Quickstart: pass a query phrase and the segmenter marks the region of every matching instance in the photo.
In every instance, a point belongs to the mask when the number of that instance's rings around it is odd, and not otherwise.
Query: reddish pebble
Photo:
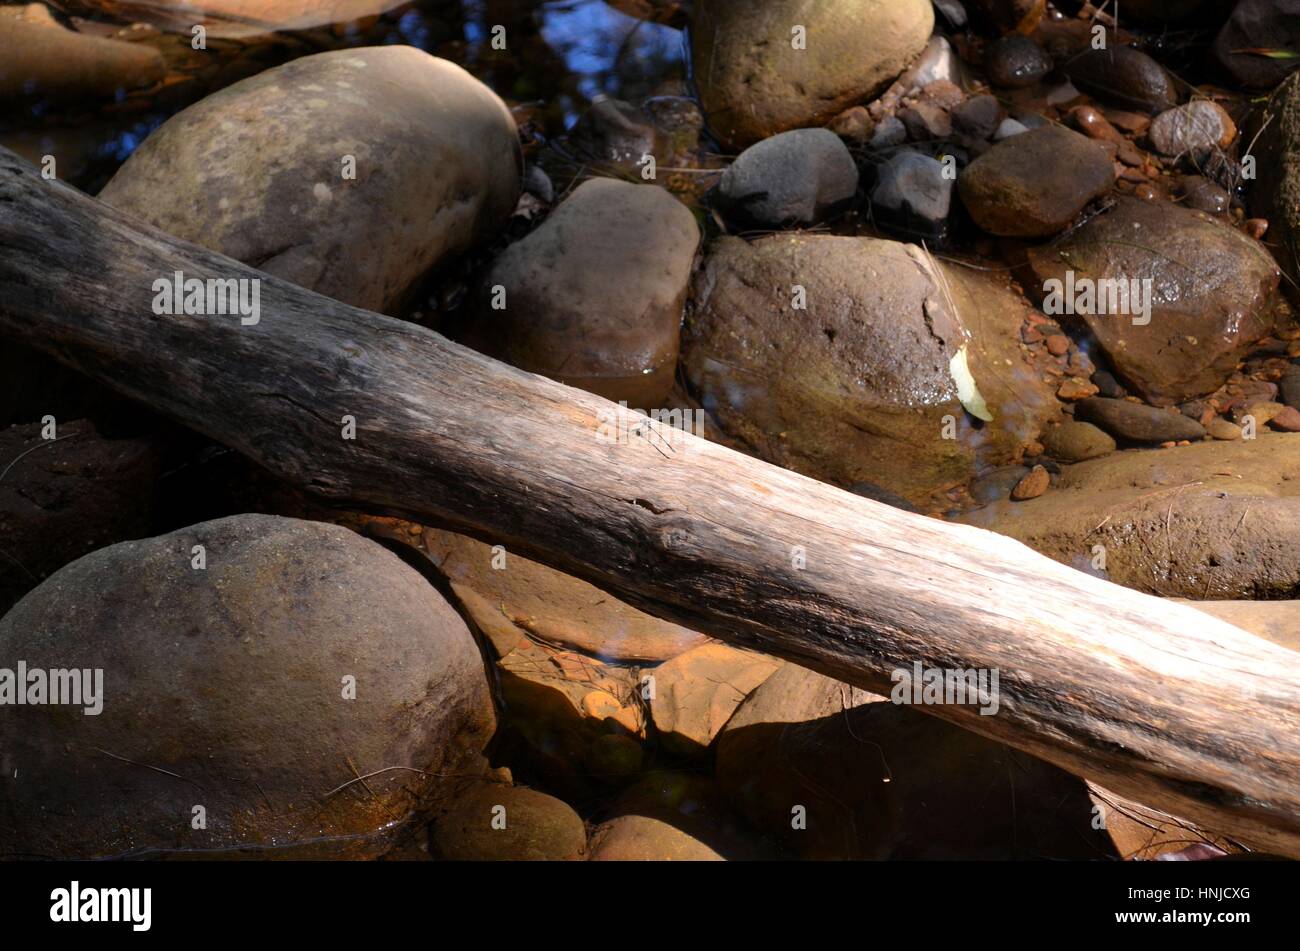
[[[1135,196],[1145,201],[1151,202],[1159,200],[1159,194],[1150,184],[1141,184],[1136,187],[1134,191]]]
[[[1102,115],[1098,110],[1091,106],[1084,105],[1076,107],[1070,111],[1070,117],[1075,127],[1093,139],[1115,142],[1119,142],[1124,139],[1117,130]]]
[[[1052,334],[1046,338],[1046,344],[1050,353],[1055,356],[1061,356],[1068,352],[1070,344],[1069,338],[1062,334]]]
[[[1042,465],[1037,465],[1016,484],[1011,493],[1011,499],[1021,501],[1036,498],[1044,494],[1050,485],[1050,474]]]
[[[1246,233],[1257,240],[1261,240],[1267,232],[1269,228],[1269,220],[1260,218],[1253,218],[1245,221],[1243,226]]]
[[[1097,395],[1100,391],[1096,385],[1086,380],[1076,377],[1072,377],[1063,381],[1057,391],[1057,395],[1061,400],[1074,401],[1085,399]]]
[[[1287,406],[1268,421],[1272,427],[1287,432],[1300,432],[1300,410],[1292,406]]]

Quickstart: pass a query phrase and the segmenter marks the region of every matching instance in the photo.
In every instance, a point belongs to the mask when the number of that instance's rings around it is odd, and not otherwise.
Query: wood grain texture
[[[1034,754],[1123,794],[1272,852],[1300,857],[1300,656],[1188,607],[1150,597],[1072,570],[992,532],[904,513],[678,432],[672,453],[651,437],[611,443],[596,436],[607,401],[489,360],[422,328],[334,302],[148,228],[62,184],[44,182],[30,165],[0,149],[0,334],[28,343],[245,454],[280,476],[329,500],[457,526],[595,583],[649,612],[739,645],[779,656],[865,688],[887,694],[891,671],[920,662],[928,667],[998,669],[1001,709],[981,717],[974,706],[928,706],[919,709]],[[237,317],[156,316],[151,309],[153,281],[179,269],[192,278],[261,277],[261,322],[243,327]],[[341,439],[342,416],[356,416],[356,440]],[[806,550],[806,569],[793,567],[792,547]]]

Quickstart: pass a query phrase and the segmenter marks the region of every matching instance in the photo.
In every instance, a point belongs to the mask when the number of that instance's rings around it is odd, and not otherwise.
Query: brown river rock
[[[782,131],[825,124],[843,110],[876,96],[923,52],[935,22],[930,0],[824,0],[811,4],[794,0],[768,0],[760,4],[737,3],[732,0],[697,0],[691,35],[694,72],[711,131],[731,146],[740,148]],[[795,48],[791,31],[798,25],[807,29],[806,49]]]
[[[682,311],[699,237],[697,222],[687,208],[662,187],[595,177],[583,183],[535,230],[510,246],[497,258],[483,282],[475,321],[464,341],[500,360],[646,411],[662,408],[676,374]]]
[[[469,537],[430,527],[423,530],[423,547],[446,579],[465,610],[502,655],[531,638],[612,661],[659,663],[706,643],[706,637],[684,627],[654,618],[584,581],[507,551],[496,560],[492,546]],[[494,569],[494,561],[505,567]]]
[[[1262,433],[1255,441],[1209,441],[1171,449],[1126,451],[1064,467],[1052,491],[1038,499],[1019,502],[1000,501],[964,515],[960,520],[1010,536],[1063,563],[1146,593],[1195,599],[1271,599],[1292,597],[1300,587],[1300,498],[1294,474],[1300,466],[1300,434]]]
[[[1049,125],[1003,140],[968,166],[958,179],[958,192],[976,224],[992,235],[1022,237],[1045,237],[1063,230],[1091,200],[1107,192],[1116,178],[1112,161],[1106,149],[1089,138],[1060,126]]]
[[[381,312],[397,310],[432,267],[495,233],[515,208],[520,186],[521,161],[514,120],[500,98],[461,67],[405,45],[338,50],[300,58],[235,84],[178,113],[150,135],[101,192],[99,198],[163,230],[345,303]],[[346,156],[355,158],[355,177],[349,178]]]
[[[481,753],[495,729],[495,712],[479,649],[460,617],[420,575],[382,547],[338,526],[265,515],[239,515],[92,552],[51,576],[0,620],[0,667],[102,669],[102,710],[95,716],[66,705],[12,706],[0,718],[0,834],[7,850],[30,856],[97,857],[143,853],[372,856],[384,848],[382,830],[417,807],[437,804],[451,795],[456,781],[486,768]],[[362,797],[333,790],[375,770]],[[205,568],[194,567],[195,545],[204,546]],[[204,828],[192,826],[196,804],[204,809]]]
[[[867,481],[916,502],[938,487],[966,480],[978,464],[1005,464],[1060,411],[1052,389],[1019,351],[1016,334],[1031,308],[1015,294],[981,274],[955,266],[935,270],[918,247],[878,239],[783,234],[749,243],[730,237],[713,243],[700,276],[684,342],[686,374],[706,407],[723,428],[772,462],[844,486]],[[993,419],[982,423],[962,409],[953,359],[963,352],[982,402],[966,401]],[[797,286],[805,289],[807,309],[793,308]]]
[[[54,20],[48,8],[41,3],[24,6],[0,7],[0,103],[31,100],[73,105],[84,100],[112,98],[120,90],[128,92],[161,81],[166,69],[159,50],[145,44],[125,42],[69,30]]]
[[[1029,261],[1045,295],[1049,279],[1062,282],[1064,304],[1071,304],[1070,276],[1076,289],[1104,280],[1122,282],[1126,288],[1150,286],[1151,315],[1102,313],[1080,314],[1125,383],[1154,403],[1165,406],[1210,393],[1221,386],[1251,346],[1271,330],[1275,320],[1272,298],[1281,276],[1266,248],[1211,216],[1172,204],[1119,196],[1111,209],[1087,222],[1058,243],[1029,251]]]

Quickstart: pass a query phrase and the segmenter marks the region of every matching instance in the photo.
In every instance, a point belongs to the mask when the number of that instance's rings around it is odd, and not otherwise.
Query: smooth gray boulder
[[[374,856],[386,846],[386,829],[397,820],[449,798],[460,777],[483,772],[481,752],[495,730],[495,713],[479,648],[458,615],[422,576],[382,547],[338,526],[265,515],[239,515],[92,552],[55,573],[0,620],[0,670],[102,670],[98,715],[69,704],[5,706],[0,713],[0,837],[6,852],[27,856],[96,857],[165,853]],[[201,544],[206,567],[193,567]]]
[[[395,312],[433,267],[496,233],[514,211],[520,191],[522,162],[514,120],[499,96],[460,67],[406,45],[332,51],[301,58],[237,83],[183,110],[150,135],[101,192],[100,199],[161,229],[338,300],[374,311]]]

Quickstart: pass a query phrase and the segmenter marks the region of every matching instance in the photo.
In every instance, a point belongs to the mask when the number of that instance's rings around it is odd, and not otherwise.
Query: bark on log
[[[1272,852],[1300,856],[1300,674],[1297,655],[1192,609],[1116,586],[1051,561],[1012,540],[978,529],[909,514],[647,422],[647,436],[614,443],[597,437],[606,401],[485,358],[424,329],[332,301],[156,231],[61,184],[43,181],[31,166],[0,148],[0,333],[26,342],[247,455],[285,479],[330,500],[458,526],[605,587],[643,609],[741,646],[777,655],[873,691],[889,693],[891,670],[925,667],[997,669],[1000,677],[1000,709],[984,717],[972,706],[926,706],[922,710],[1041,757],[1119,792]],[[196,278],[261,278],[261,321],[248,327],[235,317],[159,316],[152,313],[153,282],[178,270]],[[340,438],[344,415],[356,417],[356,440]],[[806,551],[806,568],[793,566],[792,547]]]

